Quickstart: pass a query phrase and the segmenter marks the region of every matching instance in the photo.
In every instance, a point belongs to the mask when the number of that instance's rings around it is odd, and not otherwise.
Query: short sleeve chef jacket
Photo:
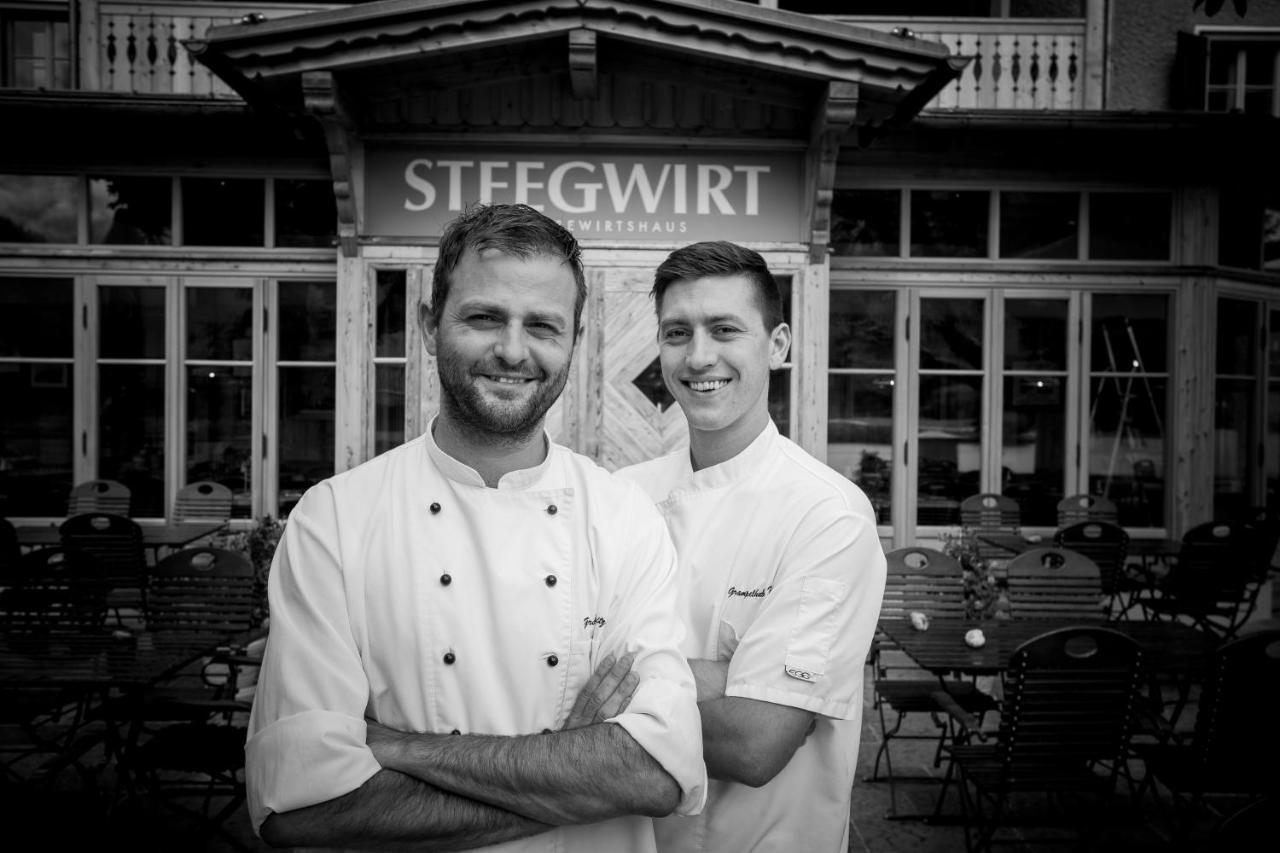
[[[726,694],[810,710],[818,714],[816,727],[783,770],[762,788],[710,779],[706,808],[699,817],[657,820],[658,850],[668,851],[846,851],[848,843],[848,817],[859,743],[865,658],[873,636],[884,591],[886,566],[870,503],[860,489],[780,435],[771,421],[753,443],[730,461],[694,472],[687,449],[622,470],[619,475],[637,481],[658,504],[675,541],[680,563],[680,609],[690,627],[681,648],[691,658],[730,661]]]
[[[517,735],[559,729],[594,667],[609,654],[632,652],[641,682],[625,712],[613,719],[671,774],[682,790],[678,814],[696,813],[704,804],[706,780],[695,688],[687,663],[677,647],[684,630],[676,614],[675,554],[662,520],[641,490],[547,439],[548,458],[535,468],[508,473],[496,488],[486,488],[477,472],[442,452],[427,434],[308,490],[290,516],[268,580],[271,626],[250,723],[245,772],[254,829],[270,814],[324,802],[356,789],[380,769],[365,741],[365,717],[404,731]],[[505,851],[650,851],[655,846],[650,818],[624,817],[590,825],[559,828],[500,847]]]

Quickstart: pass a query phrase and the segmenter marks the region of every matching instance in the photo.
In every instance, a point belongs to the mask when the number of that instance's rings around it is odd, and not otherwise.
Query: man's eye
[[[682,329],[668,329],[663,334],[663,339],[666,341],[680,341],[687,337],[687,332]]]
[[[735,334],[739,331],[736,327],[728,326],[718,326],[713,329],[713,333],[719,336],[727,336]]]

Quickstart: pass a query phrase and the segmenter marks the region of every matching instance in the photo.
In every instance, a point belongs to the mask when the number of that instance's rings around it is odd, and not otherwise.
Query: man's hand
[[[632,671],[633,655],[627,654],[615,661],[612,655],[605,658],[598,666],[578,696],[562,730],[573,729],[602,722],[621,713],[628,705],[639,683],[639,676]]]

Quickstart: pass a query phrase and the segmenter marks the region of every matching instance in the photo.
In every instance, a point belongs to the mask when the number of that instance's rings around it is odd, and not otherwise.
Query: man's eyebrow
[[[673,324],[682,324],[697,323],[707,325],[731,324],[740,325],[746,325],[745,319],[732,313],[726,313],[707,317],[698,317],[692,320],[684,315],[677,315],[660,321],[659,325],[662,327]]]

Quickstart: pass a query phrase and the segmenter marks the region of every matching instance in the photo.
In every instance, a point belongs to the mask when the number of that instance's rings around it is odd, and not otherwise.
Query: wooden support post
[[[843,136],[853,125],[857,110],[859,91],[857,83],[842,81],[830,81],[822,98],[817,107],[811,127],[810,140],[806,163],[806,179],[809,231],[809,263],[826,265],[826,256],[830,239],[830,221],[837,162]]]

